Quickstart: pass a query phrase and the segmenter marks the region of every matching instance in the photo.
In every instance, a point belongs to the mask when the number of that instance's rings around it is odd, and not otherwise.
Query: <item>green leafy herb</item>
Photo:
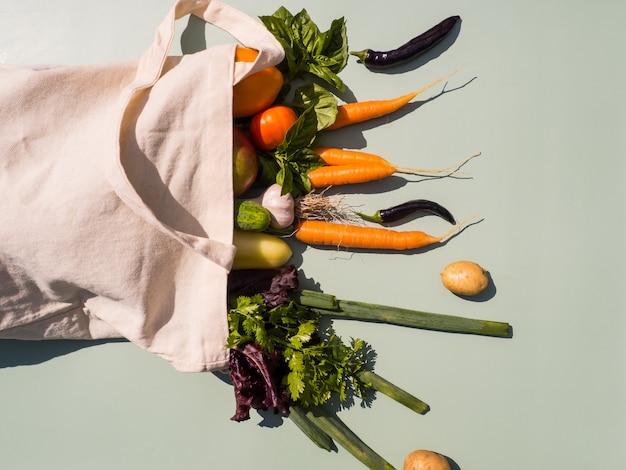
[[[254,342],[267,351],[272,353],[276,348],[283,349],[300,342],[300,344],[306,343],[319,324],[320,314],[315,312],[292,301],[284,303],[272,308],[267,307],[261,294],[257,294],[253,296],[239,296],[231,302],[228,318],[230,335],[225,346],[232,348]]]
[[[338,102],[335,96],[323,87],[315,83],[308,83],[295,90],[293,100],[287,105],[301,112],[313,106],[317,119],[317,130],[319,131],[329,126],[334,123],[337,115]]]
[[[290,193],[295,196],[309,193],[311,189],[308,173],[313,169],[323,165],[323,160],[311,148],[317,138],[318,118],[315,110],[312,105],[302,113],[286,134],[285,139],[276,150],[270,153],[260,153],[259,158],[261,166],[258,179],[263,184],[277,183],[281,185],[283,194]]]
[[[357,378],[365,370],[367,362],[367,346],[361,339],[353,339],[350,345],[346,345],[330,326],[321,331],[319,320],[320,315],[292,300],[268,309],[261,294],[252,296],[240,296],[232,300],[228,315],[228,320],[230,333],[226,345],[230,348],[240,347],[248,343],[255,343],[268,352],[281,351],[288,371],[283,378],[282,382],[291,399],[305,407],[320,405],[327,402],[335,392],[343,403],[351,390],[359,397],[364,397],[370,385]]]
[[[280,7],[273,15],[259,17],[265,26],[276,38],[281,44],[285,52],[285,59],[279,66],[285,75],[287,83],[308,73],[313,74],[341,91],[345,91],[345,85],[338,75],[341,70],[347,65],[349,54],[345,21],[343,17],[332,21],[329,30],[322,32],[312,20],[305,9],[294,15],[284,7]]]
[[[290,397],[305,407],[321,405],[329,400],[333,393],[337,393],[341,402],[347,401],[349,388],[359,397],[365,397],[367,386],[356,377],[364,369],[365,361],[365,343],[360,339],[353,340],[351,347],[345,345],[330,326],[324,333],[325,339],[317,344],[312,344],[305,347],[291,347],[284,350],[283,354],[290,370],[286,380]]]

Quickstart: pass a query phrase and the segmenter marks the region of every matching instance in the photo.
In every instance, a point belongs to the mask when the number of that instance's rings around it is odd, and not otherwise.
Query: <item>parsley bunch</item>
[[[230,333],[226,346],[230,348],[240,347],[252,343],[269,352],[280,351],[288,372],[279,380],[288,392],[291,399],[304,407],[316,406],[327,402],[335,392],[343,403],[347,398],[350,390],[357,396],[363,398],[369,386],[358,379],[359,374],[365,370],[367,361],[367,349],[363,340],[355,339],[347,346],[330,326],[321,330],[319,314],[293,301],[289,301],[271,308],[267,307],[261,295],[240,296],[232,300],[228,315]]]

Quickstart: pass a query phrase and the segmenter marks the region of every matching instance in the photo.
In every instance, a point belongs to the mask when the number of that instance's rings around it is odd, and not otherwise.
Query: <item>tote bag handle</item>
[[[234,64],[230,71],[233,77],[233,85],[246,76],[263,68],[278,64],[284,56],[282,48],[278,42],[262,24],[232,7],[218,0],[178,0],[157,29],[152,44],[139,60],[135,80],[124,89],[121,99],[121,110],[113,154],[106,169],[108,179],[119,198],[139,216],[151,225],[186,246],[198,252],[215,263],[226,269],[230,269],[236,248],[231,244],[179,231],[161,221],[147,205],[131,182],[123,165],[120,144],[123,130],[122,125],[126,112],[133,98],[143,90],[150,88],[157,82],[162,73],[174,35],[174,24],[176,20],[189,14],[193,14],[229,33],[244,45],[258,50],[259,54],[253,62],[234,62],[235,45],[220,48],[219,52],[227,63]],[[223,111],[232,115],[232,108]]]

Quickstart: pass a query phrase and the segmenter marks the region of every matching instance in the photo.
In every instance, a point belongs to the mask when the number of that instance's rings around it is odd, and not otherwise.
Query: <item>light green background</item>
[[[440,201],[460,219],[478,212],[482,220],[442,247],[415,255],[351,253],[295,247],[295,259],[311,284],[346,298],[510,322],[514,329],[513,339],[495,339],[439,333],[352,322],[335,322],[340,334],[366,339],[378,353],[377,372],[429,402],[433,410],[425,416],[415,416],[382,395],[367,410],[356,406],[339,414],[368,443],[399,468],[410,450],[427,447],[450,456],[462,470],[626,469],[626,349],[624,285],[625,191],[625,84],[626,5],[623,1],[569,2],[564,0],[511,2],[488,0],[464,1],[269,1],[234,0],[230,3],[252,15],[270,14],[282,4],[295,13],[304,7],[324,30],[335,17],[346,16],[351,49],[394,47],[453,13],[464,19],[457,40],[442,54],[420,67],[393,74],[369,72],[352,58],[342,75],[356,99],[390,97],[413,90],[468,63],[448,84],[449,91],[477,77],[466,86],[422,105],[401,118],[376,127],[364,126],[334,134],[327,143],[379,153],[395,163],[430,168],[448,166],[479,150],[483,154],[465,167],[474,179],[406,183],[398,177],[381,184],[346,189],[348,202],[368,211],[416,197]],[[245,423],[230,422],[234,407],[231,387],[212,374],[183,374],[129,343],[26,343],[0,340],[0,469],[79,469],[353,469],[364,468],[343,450],[329,454],[316,448],[288,421],[256,413]],[[10,64],[95,63],[137,58],[151,41],[153,31],[172,4],[167,0],[113,0],[109,2],[0,0],[0,59]],[[440,286],[439,271],[456,259],[472,259],[490,269],[496,293],[475,303],[455,297]],[[174,52],[231,40],[219,31],[182,19]],[[412,220],[408,226],[439,234],[449,227],[437,218]]]

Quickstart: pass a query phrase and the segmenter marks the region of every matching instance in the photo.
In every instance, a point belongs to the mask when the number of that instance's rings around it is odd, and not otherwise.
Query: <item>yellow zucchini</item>
[[[266,233],[234,230],[233,244],[238,248],[234,260],[232,270],[255,269],[267,269],[276,268],[285,265],[292,255],[292,251],[289,245],[282,239],[276,236]]]

